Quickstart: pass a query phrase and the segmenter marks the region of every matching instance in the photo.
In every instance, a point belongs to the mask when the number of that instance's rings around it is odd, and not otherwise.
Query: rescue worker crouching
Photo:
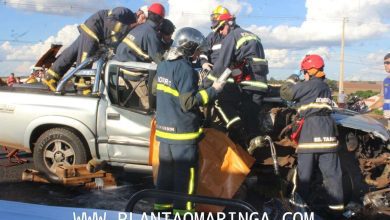
[[[213,65],[213,71],[209,74],[208,79],[213,80],[217,78],[228,68],[232,70],[231,78],[228,80],[228,84],[221,93],[216,106],[226,123],[228,128],[231,126],[234,130],[238,131],[237,134],[240,138],[245,138],[244,142],[247,144],[249,140],[254,138],[260,134],[259,128],[260,124],[258,114],[261,109],[262,101],[264,95],[268,89],[266,76],[268,73],[268,63],[265,57],[264,51],[259,37],[252,33],[243,29],[236,24],[234,16],[227,12],[214,16],[214,21],[213,26],[215,31],[219,31],[223,38],[219,52],[220,56],[218,56]],[[243,132],[243,126],[246,132]]]
[[[222,90],[224,83],[216,82],[210,87],[206,89],[198,90],[198,75],[193,69],[191,65],[191,57],[195,54],[197,49],[204,39],[203,35],[197,30],[192,28],[183,28],[177,32],[173,45],[168,53],[167,60],[160,63],[157,68],[156,81],[157,104],[156,115],[157,124],[156,129],[157,140],[160,141],[159,158],[159,167],[156,186],[159,190],[175,191],[180,193],[195,194],[196,181],[197,175],[198,146],[197,145],[202,136],[201,120],[199,106],[204,105],[213,100],[221,89]],[[170,211],[173,209],[174,214],[184,215],[185,213],[194,211],[194,204],[190,202],[174,201],[158,199],[154,206],[155,211]]]
[[[298,76],[294,75],[290,76],[285,84],[281,88],[281,97],[286,100],[291,101],[296,101],[298,114],[304,121],[299,138],[297,150],[298,158],[298,166],[294,178],[296,192],[301,196],[304,202],[299,202],[293,199],[291,201],[294,205],[305,207],[308,200],[311,195],[310,188],[311,177],[314,169],[317,165],[320,169],[323,176],[324,184],[329,197],[329,209],[337,212],[344,209],[343,200],[342,173],[338,152],[338,142],[336,138],[337,130],[335,122],[331,116],[332,109],[331,104],[332,94],[328,85],[324,82],[325,74],[323,71],[324,65],[323,59],[318,55],[308,55],[301,61],[301,69],[304,73],[305,82],[298,82]]]
[[[123,62],[131,61],[144,62],[149,62],[160,63],[162,56],[162,47],[160,39],[158,36],[158,29],[165,15],[165,8],[160,3],[154,3],[148,7],[148,16],[146,22],[132,29],[116,50],[116,54],[114,59]],[[147,81],[154,77],[149,77],[149,72],[135,72],[121,67],[121,71],[129,81],[140,100],[141,109],[150,110],[149,91]]]
[[[57,82],[61,79],[64,74],[70,69],[75,61],[78,65],[87,58],[93,56],[99,48],[99,45],[103,45],[108,47],[115,48],[122,40],[136,23],[136,18],[133,12],[129,9],[122,7],[118,7],[111,10],[101,10],[94,14],[78,27],[80,34],[78,38],[66,49],[62,53],[54,63],[50,69],[48,69],[42,81],[50,90],[55,91]]]

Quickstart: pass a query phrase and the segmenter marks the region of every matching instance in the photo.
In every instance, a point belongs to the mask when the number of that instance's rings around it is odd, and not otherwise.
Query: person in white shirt
[[[339,92],[338,99],[338,104],[339,108],[345,108],[345,100],[347,95],[343,92],[345,91],[343,89],[340,94]]]

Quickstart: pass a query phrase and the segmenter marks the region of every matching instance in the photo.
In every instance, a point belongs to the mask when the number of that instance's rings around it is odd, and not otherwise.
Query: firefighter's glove
[[[292,83],[295,84],[299,81],[299,76],[297,74],[294,74],[290,75],[287,79],[287,81]]]
[[[212,86],[217,92],[221,92],[223,88],[226,83],[227,82],[221,82],[217,80],[215,81],[214,82]]]
[[[211,70],[213,66],[211,63],[205,62],[207,63],[202,64],[202,69],[209,71],[211,71]]]

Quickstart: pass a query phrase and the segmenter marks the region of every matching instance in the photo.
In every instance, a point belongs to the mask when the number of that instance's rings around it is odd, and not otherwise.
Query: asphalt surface
[[[93,208],[120,211],[124,209],[129,199],[133,193],[146,188],[153,188],[152,176],[143,174],[132,174],[118,170],[112,170],[119,186],[101,190],[88,190],[77,187],[68,187],[61,185],[30,182],[22,181],[22,172],[26,169],[34,169],[31,154],[22,153],[21,157],[28,160],[28,163],[8,167],[4,166],[8,164],[5,151],[1,147],[0,152],[0,200],[5,200],[22,202],[45,205],[72,207],[89,208]]]

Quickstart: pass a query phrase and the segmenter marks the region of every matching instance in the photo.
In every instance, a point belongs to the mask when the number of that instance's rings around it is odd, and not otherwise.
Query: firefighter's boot
[[[47,86],[52,92],[56,91],[57,83],[60,78],[60,75],[59,75],[55,72],[53,70],[49,69],[44,75],[44,78],[42,80],[43,84]]]

